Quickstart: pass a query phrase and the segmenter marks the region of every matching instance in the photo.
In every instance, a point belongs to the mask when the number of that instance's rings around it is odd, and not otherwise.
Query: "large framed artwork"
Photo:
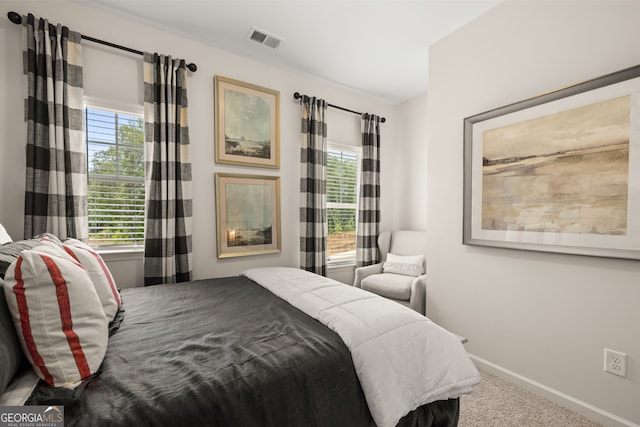
[[[630,259],[640,259],[640,65],[539,96],[479,114],[464,119],[464,205],[463,244]]]
[[[224,258],[281,252],[280,206],[280,178],[275,176],[264,176],[240,174],[215,173],[216,187],[217,241],[218,258]]]
[[[214,77],[215,95],[215,159],[217,163],[274,168],[279,168],[279,105],[280,97],[279,92],[266,88],[217,75]]]

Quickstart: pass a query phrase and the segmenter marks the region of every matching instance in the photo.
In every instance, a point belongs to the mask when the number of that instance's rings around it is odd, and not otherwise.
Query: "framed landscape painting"
[[[563,89],[473,116],[464,119],[464,205],[463,244],[631,259],[640,259],[640,132],[640,65]]]
[[[222,258],[274,253],[280,252],[281,233],[280,228],[280,177],[221,173],[215,173],[216,185],[217,241],[218,258]]]
[[[214,77],[215,95],[215,161],[219,163],[274,168],[279,168],[279,92],[266,88],[217,75]]]

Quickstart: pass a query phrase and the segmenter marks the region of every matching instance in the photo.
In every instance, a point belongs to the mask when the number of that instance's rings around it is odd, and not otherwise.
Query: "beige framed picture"
[[[640,182],[640,65],[469,117],[464,120],[464,207],[463,244],[628,259],[640,259],[640,188],[635,183]]]
[[[280,137],[279,122],[279,109],[280,95],[278,91],[259,86],[222,76],[216,75],[214,79],[215,119],[215,162],[228,164],[270,168],[279,168],[279,141]]]
[[[280,178],[275,176],[264,176],[240,174],[215,173],[216,187],[217,241],[218,258],[222,258],[277,253],[281,251],[280,213]]]

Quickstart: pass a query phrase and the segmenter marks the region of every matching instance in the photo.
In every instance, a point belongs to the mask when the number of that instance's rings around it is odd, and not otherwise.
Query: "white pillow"
[[[5,228],[0,223],[0,245],[3,244],[10,242],[12,242],[12,240],[9,234],[7,233]]]
[[[388,253],[385,263],[383,265],[383,273],[391,273],[417,277],[424,274],[424,265],[425,257],[424,255],[410,256],[402,256]]]
[[[114,319],[121,305],[121,300],[114,280],[108,268],[99,254],[86,244],[76,239],[66,239],[63,244],[64,250],[86,268],[92,281],[102,305],[105,314],[110,321]]]
[[[108,322],[95,289],[86,270],[53,242],[43,241],[41,245],[22,252],[21,256],[9,266],[5,276],[4,292],[19,340],[26,355],[38,376],[51,386],[72,388],[96,372],[104,359],[108,340]]]

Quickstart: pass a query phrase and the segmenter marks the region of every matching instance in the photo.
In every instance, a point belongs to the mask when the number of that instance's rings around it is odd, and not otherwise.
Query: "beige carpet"
[[[480,384],[474,388],[472,394],[461,396],[459,427],[549,427],[601,427],[601,425],[548,400],[523,389],[516,385],[507,382],[491,374],[481,371],[482,380]]]

